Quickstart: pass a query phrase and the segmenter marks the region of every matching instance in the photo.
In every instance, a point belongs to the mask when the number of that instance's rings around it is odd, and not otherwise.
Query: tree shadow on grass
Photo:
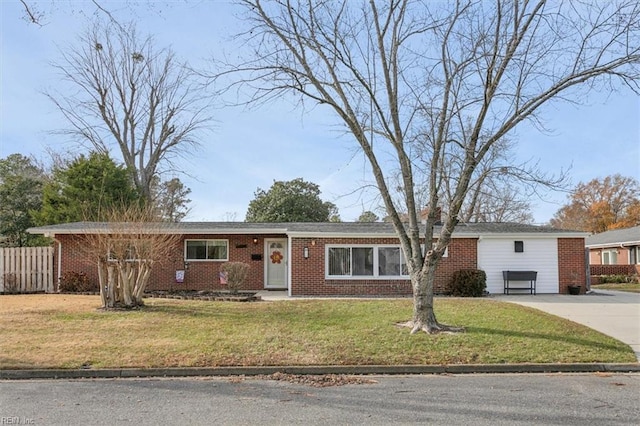
[[[496,335],[513,338],[521,338],[552,341],[571,344],[586,347],[621,352],[621,345],[611,344],[583,338],[568,334],[562,335],[551,333],[509,330],[505,329],[476,327],[470,326],[466,328],[467,334],[473,334]],[[630,348],[629,352],[633,353]]]
[[[42,365],[34,362],[29,362],[22,358],[15,358],[8,356],[0,356],[0,369],[13,369],[17,370],[28,369],[38,369],[43,368]]]

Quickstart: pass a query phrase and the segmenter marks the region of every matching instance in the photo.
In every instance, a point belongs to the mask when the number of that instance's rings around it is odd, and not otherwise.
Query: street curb
[[[344,374],[349,375],[403,375],[420,374],[427,375],[450,374],[511,374],[546,373],[640,373],[640,363],[626,364],[604,363],[590,363],[588,364],[494,364],[456,365],[405,365],[387,366],[381,365],[359,366],[282,366],[241,367],[177,368],[132,368],[110,369],[44,369],[0,370],[0,380],[59,379],[125,378],[182,377],[259,376],[280,373],[307,375]]]

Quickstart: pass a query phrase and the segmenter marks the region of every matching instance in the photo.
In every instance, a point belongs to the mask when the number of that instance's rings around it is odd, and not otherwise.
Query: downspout
[[[59,240],[58,242],[59,250],[58,255],[59,253],[58,260],[58,283],[60,282],[62,273],[61,268],[62,270],[62,244]]]
[[[586,278],[585,283],[586,289],[586,293],[589,293],[591,290],[591,282],[590,261],[590,250],[587,248],[585,248],[585,260]]]
[[[56,288],[58,291],[60,283],[62,272],[61,270],[62,266],[62,242],[54,238],[55,239],[53,240],[58,242],[58,254],[57,277]]]
[[[54,242],[58,243],[58,249],[57,264],[56,268],[57,274],[56,281],[54,286],[56,290],[56,293],[59,289],[59,287],[61,279],[62,271],[61,273],[62,263],[62,243],[55,236],[55,234],[49,237],[52,238]]]

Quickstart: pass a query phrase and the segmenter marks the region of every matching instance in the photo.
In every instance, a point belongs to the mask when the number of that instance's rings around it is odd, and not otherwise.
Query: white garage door
[[[487,290],[492,294],[503,294],[503,285],[502,270],[518,270],[537,271],[537,293],[559,293],[557,238],[521,238],[517,237],[507,238],[491,238],[483,237],[478,242],[478,268],[485,271],[487,275]],[[515,251],[517,245],[519,251]]]

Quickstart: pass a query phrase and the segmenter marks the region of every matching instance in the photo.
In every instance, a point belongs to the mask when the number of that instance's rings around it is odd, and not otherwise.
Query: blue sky
[[[323,199],[337,204],[343,220],[355,220],[363,210],[377,210],[378,202],[374,192],[362,193],[357,189],[372,181],[362,154],[357,152],[355,141],[336,130],[337,121],[328,109],[317,108],[303,114],[284,101],[251,111],[228,108],[212,112],[216,119],[211,131],[203,135],[201,148],[180,165],[189,174],[179,176],[191,190],[192,211],[187,220],[244,220],[248,204],[257,188],[267,189],[275,180],[289,180],[300,177],[320,185]],[[50,63],[58,58],[59,48],[73,42],[86,27],[90,10],[77,9],[78,2],[32,2],[48,12],[46,24],[40,28],[21,19],[24,14],[19,1],[0,0],[0,158],[19,153],[46,160],[46,148],[61,151],[78,148],[67,140],[49,132],[64,125],[63,118],[40,92],[57,86],[56,77]],[[640,179],[640,98],[628,90],[615,93],[597,93],[584,100],[585,105],[555,104],[542,111],[548,132],[542,133],[526,123],[516,133],[518,160],[539,160],[540,167],[551,174],[571,166],[570,177],[573,184],[616,173]],[[178,56],[196,67],[205,66],[209,57],[229,48],[227,37],[238,28],[228,1],[164,3],[132,9],[125,7],[112,9],[119,19],[135,18],[139,31],[153,34],[158,46],[171,46]],[[546,193],[531,200],[535,222],[546,223],[567,199],[565,193]]]

